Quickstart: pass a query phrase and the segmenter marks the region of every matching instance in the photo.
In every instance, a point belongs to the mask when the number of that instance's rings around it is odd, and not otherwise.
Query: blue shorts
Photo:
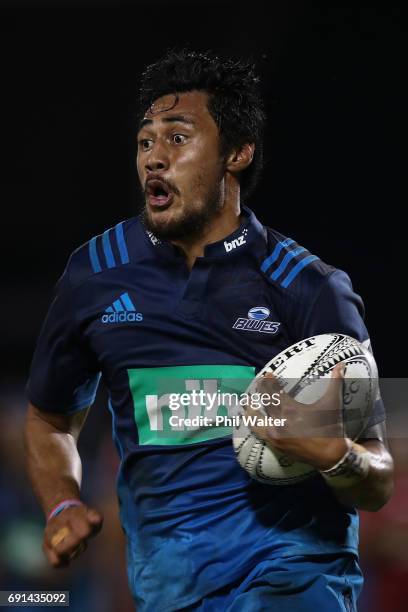
[[[261,562],[248,574],[244,580],[216,591],[193,605],[183,608],[183,612],[197,611],[204,612],[258,612],[262,611],[279,612],[357,612],[356,602],[363,584],[363,578],[356,556],[346,554],[344,555],[324,555],[296,556]]]

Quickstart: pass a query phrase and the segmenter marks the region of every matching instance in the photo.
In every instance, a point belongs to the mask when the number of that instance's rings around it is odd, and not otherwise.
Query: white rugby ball
[[[258,374],[246,390],[246,394],[253,394],[257,379],[267,372],[272,372],[284,391],[303,404],[310,404],[320,398],[327,389],[333,369],[341,360],[345,365],[343,392],[343,422],[345,435],[353,440],[357,439],[367,424],[372,412],[373,406],[378,394],[378,374],[376,364],[372,353],[358,341],[346,335],[332,333],[310,337],[290,346],[272,359]],[[277,449],[273,449],[251,432],[250,428],[239,418],[233,432],[233,446],[240,465],[249,473],[251,477],[264,483],[281,485],[296,483],[315,474],[316,470],[312,466],[295,460]],[[245,413],[244,408],[239,407],[240,417]],[[260,416],[267,414],[260,408]]]

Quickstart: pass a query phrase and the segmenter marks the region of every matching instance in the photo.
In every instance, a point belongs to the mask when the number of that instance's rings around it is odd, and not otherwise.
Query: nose
[[[169,167],[169,157],[167,153],[166,147],[160,143],[156,141],[146,156],[145,161],[145,168],[148,172],[163,171],[167,170]]]

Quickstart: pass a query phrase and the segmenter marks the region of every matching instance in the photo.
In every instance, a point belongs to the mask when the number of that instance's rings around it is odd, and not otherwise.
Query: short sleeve
[[[27,385],[27,392],[30,402],[41,410],[62,413],[72,413],[85,408],[93,403],[100,377],[97,361],[78,330],[73,309],[73,302],[72,289],[69,282],[66,270],[57,285],[56,296],[50,307],[40,332],[31,365],[29,379]]]
[[[340,270],[335,270],[326,279],[324,284],[312,305],[305,320],[302,334],[303,338],[326,333],[340,333],[348,335],[356,339],[371,350],[369,335],[363,319],[364,315],[364,306],[361,297],[354,292],[350,278],[346,273]],[[370,430],[377,424],[385,421],[385,411],[382,399],[379,395],[375,403],[372,416],[363,433],[360,437],[371,437]]]
[[[361,297],[354,292],[349,276],[341,270],[335,270],[325,279],[324,284],[310,309],[304,322],[304,337],[326,333],[339,332],[350,336],[361,342],[367,342],[369,337],[364,321],[364,306]]]

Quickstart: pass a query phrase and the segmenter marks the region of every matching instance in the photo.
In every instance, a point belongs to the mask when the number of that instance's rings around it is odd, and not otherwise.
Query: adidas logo
[[[143,317],[142,313],[138,313],[128,293],[122,293],[120,297],[113,302],[112,306],[109,306],[105,311],[106,314],[103,314],[101,319],[102,323],[107,324],[127,322],[133,322],[142,321]]]

